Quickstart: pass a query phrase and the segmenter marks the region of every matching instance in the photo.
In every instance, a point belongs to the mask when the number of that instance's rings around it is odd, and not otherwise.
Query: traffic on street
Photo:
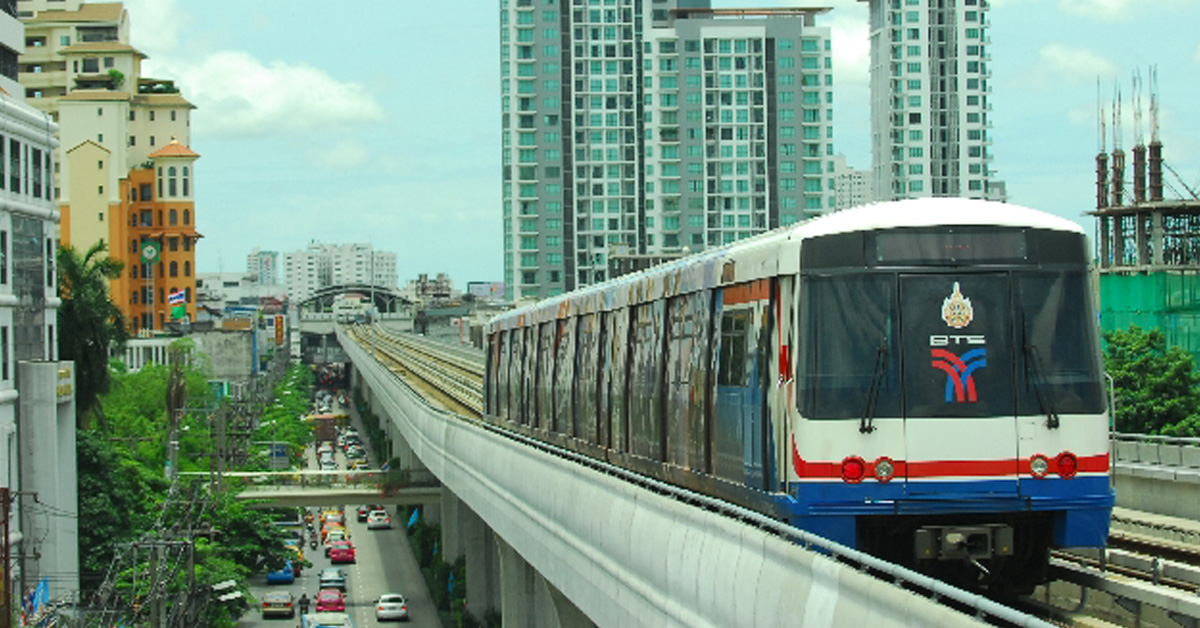
[[[345,613],[356,628],[407,620],[415,625],[438,626],[437,614],[406,537],[405,526],[395,507],[369,504],[347,504],[337,508],[315,506],[299,509],[296,516],[297,547],[311,566],[298,569],[293,565],[278,572],[255,574],[251,579],[251,590],[257,609],[244,615],[238,624],[239,628],[266,626],[309,626],[303,619],[306,609],[314,620],[320,612],[321,625],[329,625],[329,620]],[[334,440],[316,441],[306,452],[306,463],[309,469],[331,468],[348,469],[368,463],[355,427],[338,427]],[[331,411],[349,413],[334,394]]]

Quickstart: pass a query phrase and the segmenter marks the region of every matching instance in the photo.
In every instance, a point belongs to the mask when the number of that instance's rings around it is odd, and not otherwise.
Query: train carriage
[[[489,353],[485,393],[488,420],[669,482],[739,503],[836,541],[962,584],[1022,592],[1045,580],[1049,547],[1103,546],[1113,499],[1108,480],[1108,422],[1085,234],[1072,222],[1014,205],[962,199],[925,199],[878,204],[839,212],[505,313],[488,323]]]

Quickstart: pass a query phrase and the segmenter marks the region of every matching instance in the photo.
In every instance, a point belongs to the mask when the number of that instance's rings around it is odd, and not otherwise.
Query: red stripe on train
[[[1019,475],[1032,475],[1029,458],[964,461],[908,461],[889,459],[894,468],[894,478],[974,477],[1007,477]],[[801,458],[793,439],[793,463],[796,474],[802,478],[817,478],[840,479],[842,475],[842,461],[807,461]],[[1109,454],[1077,457],[1077,473],[1100,473],[1109,471]],[[1055,475],[1058,471],[1057,454],[1045,454],[1049,466],[1047,475]],[[865,460],[865,478],[873,478],[875,473],[875,461]]]

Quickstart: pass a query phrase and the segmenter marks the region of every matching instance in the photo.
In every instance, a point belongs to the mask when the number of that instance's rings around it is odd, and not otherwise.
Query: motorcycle
[[[310,547],[313,551],[317,548],[317,542],[316,538],[311,538],[310,541]]]

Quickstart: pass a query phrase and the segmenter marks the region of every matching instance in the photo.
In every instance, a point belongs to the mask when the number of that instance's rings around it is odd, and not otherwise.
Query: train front
[[[794,413],[789,490],[796,525],[886,559],[959,584],[1005,592],[1023,592],[1046,580],[1050,547],[1103,547],[1113,501],[1109,482],[1108,415],[1086,238],[1080,230],[1027,225],[981,225],[896,227],[819,235],[802,243]]]

